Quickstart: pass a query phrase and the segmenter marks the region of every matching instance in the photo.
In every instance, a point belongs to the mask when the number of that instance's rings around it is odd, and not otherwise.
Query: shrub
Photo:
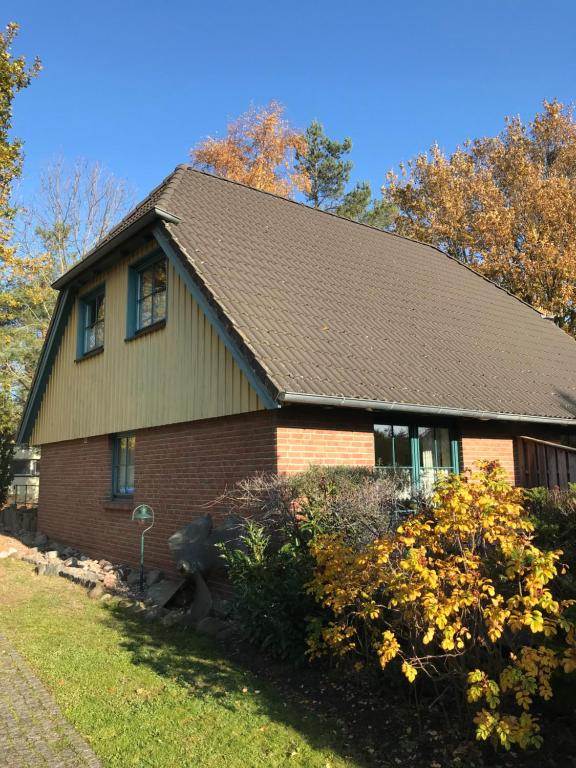
[[[231,512],[244,518],[244,530],[241,548],[224,550],[224,555],[235,590],[238,615],[250,638],[278,657],[305,660],[309,622],[320,621],[322,610],[305,587],[312,578],[313,561],[308,547],[318,535],[337,531],[352,547],[359,548],[389,531],[396,521],[396,487],[394,482],[368,469],[340,467],[336,468],[313,468],[307,472],[290,477],[275,475],[258,475],[243,480],[221,498]]]
[[[317,622],[309,641],[312,657],[328,652],[343,657],[353,653],[377,660],[382,669],[396,663],[410,683],[420,674],[451,690],[455,696],[473,706],[477,738],[493,740],[507,748],[514,744],[524,747],[541,745],[539,724],[531,709],[536,696],[547,701],[552,695],[552,675],[557,669],[568,673],[576,668],[575,629],[566,616],[567,602],[556,601],[548,585],[557,572],[560,551],[541,551],[533,542],[533,525],[521,505],[523,491],[510,487],[498,465],[492,463],[470,478],[455,475],[438,483],[431,508],[409,518],[393,535],[378,538],[358,552],[338,535],[320,535],[310,546],[316,565],[309,589],[321,606],[330,613],[330,619]]]
[[[243,548],[224,550],[224,555],[235,591],[235,596],[239,618],[250,640],[278,657],[298,661],[305,657],[308,617],[318,613],[318,606],[305,588],[312,576],[312,561],[306,548],[297,539],[290,539],[278,547],[273,546],[262,525],[247,520],[242,538]]]
[[[542,548],[549,548],[560,547],[563,551],[563,560],[570,566],[570,571],[562,580],[565,586],[576,596],[576,484],[570,484],[567,490],[562,490],[558,488],[550,489],[541,487],[525,490],[526,508],[531,513],[535,528],[535,540]]]

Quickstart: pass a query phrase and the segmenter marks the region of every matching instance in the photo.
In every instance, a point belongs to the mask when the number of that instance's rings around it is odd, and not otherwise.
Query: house
[[[11,463],[12,482],[8,492],[8,498],[7,503],[26,508],[35,507],[38,501],[39,483],[40,451],[34,447],[17,445],[14,451]]]
[[[120,562],[136,560],[138,536],[129,514],[136,504],[147,501],[156,511],[156,523],[148,538],[148,562],[170,568],[166,539],[173,531],[208,510],[225,487],[255,471],[297,472],[312,464],[380,465],[405,474],[413,485],[429,486],[440,473],[469,467],[482,458],[499,459],[514,482],[560,485],[576,478],[576,450],[565,446],[576,436],[576,345],[574,340],[532,308],[437,249],[180,165],[81,261],[55,282],[59,298],[20,428],[19,440],[42,448],[39,526],[50,536]]]

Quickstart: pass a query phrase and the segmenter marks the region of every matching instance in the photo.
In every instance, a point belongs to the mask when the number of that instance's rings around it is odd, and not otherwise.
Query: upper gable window
[[[142,330],[166,319],[166,289],[167,285],[166,260],[162,258],[138,270],[137,308],[136,319],[136,330]]]
[[[157,252],[142,261],[129,266],[128,273],[127,329],[126,342],[144,333],[163,327],[166,321],[167,307],[167,262],[164,255]]]
[[[78,358],[102,350],[104,346],[105,314],[105,294],[104,287],[101,287],[91,293],[79,299]]]

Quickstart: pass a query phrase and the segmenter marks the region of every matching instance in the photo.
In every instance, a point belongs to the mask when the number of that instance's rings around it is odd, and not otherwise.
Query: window
[[[401,490],[401,496],[409,496],[412,484],[412,467],[410,430],[408,426],[394,425],[375,425],[375,446],[376,466],[389,474],[393,475],[398,479]]]
[[[441,427],[394,425],[375,425],[375,454],[376,466],[398,478],[401,497],[407,497],[417,489],[429,494],[439,477],[458,471],[458,444],[447,427]]]
[[[112,487],[113,495],[119,497],[128,497],[134,495],[134,473],[135,441],[136,439],[134,435],[122,435],[114,438],[113,449],[113,478]]]
[[[162,259],[138,270],[138,281],[136,330],[140,330],[166,319],[166,260]]]
[[[427,492],[431,492],[437,479],[454,471],[452,462],[450,434],[448,428],[426,427],[418,427],[419,455],[419,479],[421,488]]]
[[[103,287],[94,292],[79,299],[79,312],[78,357],[80,358],[90,353],[103,349],[104,345],[105,294]]]

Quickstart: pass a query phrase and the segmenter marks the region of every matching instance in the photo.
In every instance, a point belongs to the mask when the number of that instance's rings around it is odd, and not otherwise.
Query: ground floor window
[[[135,441],[136,439],[134,435],[119,435],[114,438],[113,447],[113,474],[112,491],[114,496],[119,497],[131,497],[134,493],[135,457]]]
[[[398,481],[401,496],[408,497],[417,491],[430,492],[438,478],[459,470],[458,463],[458,443],[449,427],[390,424],[376,424],[374,428],[375,434],[375,459],[377,468],[395,477]]]

